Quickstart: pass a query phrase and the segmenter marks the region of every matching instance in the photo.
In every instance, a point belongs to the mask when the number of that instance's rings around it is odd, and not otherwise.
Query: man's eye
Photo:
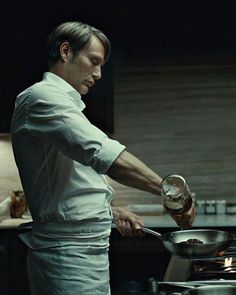
[[[96,59],[92,59],[91,61],[94,66],[95,66],[99,65],[99,61]]]

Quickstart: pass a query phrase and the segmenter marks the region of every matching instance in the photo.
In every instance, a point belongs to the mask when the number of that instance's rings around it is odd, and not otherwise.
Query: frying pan
[[[183,258],[190,259],[196,259],[222,256],[226,250],[231,244],[234,239],[233,234],[225,231],[214,230],[206,229],[186,230],[176,231],[168,233],[162,235],[157,232],[145,227],[142,227],[142,231],[156,236],[162,241],[165,248],[172,254]],[[204,243],[187,243],[185,242],[190,239],[198,239]]]

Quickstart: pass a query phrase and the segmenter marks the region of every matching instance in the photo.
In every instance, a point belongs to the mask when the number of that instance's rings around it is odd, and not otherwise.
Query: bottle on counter
[[[176,215],[185,213],[186,212],[191,208],[193,203],[193,199],[191,193],[187,184],[185,180],[182,176],[174,174],[173,175],[169,175],[167,176],[162,180],[161,187],[164,208],[166,209],[167,213]]]
[[[150,277],[148,280],[148,294],[158,294],[158,282],[154,277]]]
[[[206,200],[205,203],[205,213],[208,214],[216,214],[216,201],[214,200]]]

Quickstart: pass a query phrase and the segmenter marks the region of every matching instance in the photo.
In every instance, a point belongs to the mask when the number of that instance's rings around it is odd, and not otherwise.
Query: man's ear
[[[60,56],[62,60],[63,61],[65,62],[70,61],[73,56],[73,55],[69,42],[66,41],[64,42],[60,45]]]

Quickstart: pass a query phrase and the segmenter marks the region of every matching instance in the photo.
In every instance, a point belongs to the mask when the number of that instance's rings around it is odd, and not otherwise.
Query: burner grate
[[[218,279],[216,278],[229,279],[236,279],[236,257],[229,257],[227,254],[227,257],[223,256],[219,258],[208,260],[204,260],[192,261],[190,271],[190,275],[188,279],[191,280],[207,279],[211,278]]]

